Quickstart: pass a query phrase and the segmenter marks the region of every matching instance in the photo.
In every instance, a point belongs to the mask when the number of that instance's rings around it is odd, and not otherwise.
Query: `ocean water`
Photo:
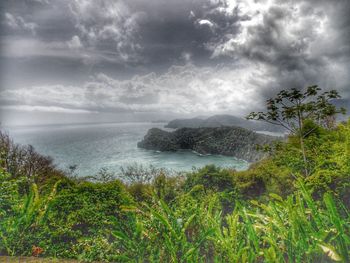
[[[141,140],[150,128],[154,127],[163,128],[164,123],[106,123],[102,124],[80,124],[58,125],[5,127],[5,129],[17,144],[31,144],[39,153],[53,157],[55,163],[60,169],[68,170],[69,165],[77,165],[76,173],[80,176],[94,175],[102,168],[106,168],[108,171],[118,173],[121,166],[127,166],[136,163],[146,166],[152,165],[159,168],[165,168],[175,171],[190,171],[193,167],[198,168],[202,167],[208,164],[214,164],[221,167],[228,167],[243,170],[248,167],[248,162],[231,157],[216,155],[201,155],[192,151],[162,152],[137,148],[137,142]]]

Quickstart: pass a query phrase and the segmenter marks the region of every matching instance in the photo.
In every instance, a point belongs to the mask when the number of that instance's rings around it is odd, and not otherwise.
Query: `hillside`
[[[172,132],[168,132],[157,128],[150,129],[142,141],[138,143],[138,147],[147,149],[163,151],[175,151],[181,149],[190,149],[202,154],[218,154],[231,156],[251,162],[254,162],[259,160],[265,156],[264,152],[257,150],[257,146],[260,145],[270,144],[279,138],[266,135],[259,134],[243,128],[237,127],[207,127],[203,128],[184,128],[178,129]]]
[[[284,130],[282,128],[271,125],[265,123],[254,121],[249,121],[243,118],[238,117],[230,115],[215,115],[210,117],[202,119],[201,118],[181,119],[176,119],[169,122],[164,128],[172,128],[176,129],[181,128],[190,128],[211,127],[232,126],[236,126],[255,131],[283,132]]]

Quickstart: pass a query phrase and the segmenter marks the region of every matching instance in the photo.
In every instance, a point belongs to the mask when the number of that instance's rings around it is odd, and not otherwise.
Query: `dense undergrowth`
[[[144,262],[329,262],[337,261],[350,262],[350,218],[349,213],[350,201],[350,120],[332,129],[316,127],[305,139],[308,175],[304,175],[305,166],[297,138],[290,135],[287,142],[279,143],[269,149],[271,156],[241,172],[209,166],[186,174],[169,176],[166,171],[154,169],[150,171],[139,167],[123,170],[130,183],[124,183],[104,172],[98,178],[94,177],[89,180],[80,180],[55,168],[51,160],[38,154],[30,147],[19,146],[13,143],[6,134],[1,133],[0,146],[1,159],[0,178],[0,255],[34,255],[42,257],[75,258],[85,261]]]

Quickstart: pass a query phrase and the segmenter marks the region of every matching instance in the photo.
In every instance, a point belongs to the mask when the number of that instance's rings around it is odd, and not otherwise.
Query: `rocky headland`
[[[260,160],[267,154],[257,149],[257,145],[263,145],[270,144],[274,141],[282,139],[277,137],[259,134],[250,130],[238,127],[206,127],[204,128],[181,128],[171,132],[165,131],[157,128],[153,128],[149,130],[142,141],[138,143],[138,147],[151,150],[166,151],[174,151],[182,149],[186,149],[195,151],[201,154],[218,154],[235,157],[250,162],[254,162]]]

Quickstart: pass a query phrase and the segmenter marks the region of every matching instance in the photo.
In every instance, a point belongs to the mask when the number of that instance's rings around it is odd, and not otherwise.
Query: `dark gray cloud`
[[[238,23],[240,32],[228,38],[224,37],[218,42],[211,42],[209,46],[213,51],[214,56],[230,56],[241,60],[245,59],[260,64],[267,69],[268,76],[271,80],[268,84],[270,89],[260,89],[263,97],[270,96],[279,88],[303,87],[307,85],[318,84],[325,89],[334,88],[341,90],[343,96],[349,99],[350,92],[349,83],[350,65],[349,61],[350,53],[350,20],[348,15],[350,11],[350,1],[310,1],[300,0],[296,1],[236,1],[233,10],[237,10],[237,16],[241,18]],[[226,14],[229,8],[227,7],[219,9],[222,13]],[[230,35],[230,29],[226,34]]]
[[[85,113],[90,112],[136,112],[174,114],[228,113],[241,114],[263,107],[264,101],[282,88],[302,87],[318,83],[324,89],[337,88],[343,97],[342,105],[350,105],[350,2],[346,0],[193,0],[170,1],[164,0],[96,0],[21,0],[15,1],[5,0],[0,3],[1,17],[0,45],[1,105],[8,111],[48,111]]]
[[[80,48],[80,53],[74,57],[80,59],[87,64],[94,64],[104,62],[111,62],[133,67],[140,65],[148,66],[170,66],[174,63],[181,62],[184,58],[184,54],[190,54],[191,58],[207,65],[212,52],[206,48],[206,44],[214,39],[218,39],[229,27],[234,26],[235,16],[228,16],[221,18],[219,13],[211,12],[210,1],[203,1],[183,0],[179,3],[161,0],[143,1],[119,1],[103,0],[93,1],[67,0],[59,1],[49,0],[45,1],[27,0],[21,1],[7,1],[7,5],[3,3],[2,38],[6,39],[10,36],[16,36],[15,42],[10,44],[20,45],[19,43],[34,39],[38,48],[37,52],[33,54],[30,49],[22,55],[48,56],[53,55],[48,53],[70,52],[69,48]],[[200,19],[204,16],[217,17],[215,25],[211,24],[210,20]],[[31,39],[29,33],[35,35]],[[22,31],[29,31],[25,35]]]

